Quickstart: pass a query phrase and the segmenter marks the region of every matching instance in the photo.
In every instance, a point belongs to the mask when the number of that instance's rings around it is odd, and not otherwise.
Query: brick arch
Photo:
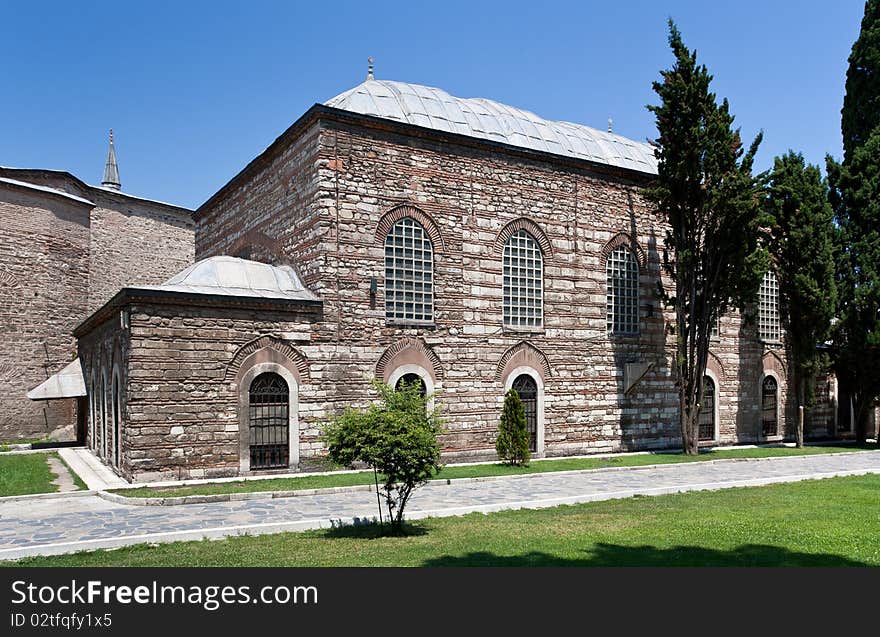
[[[498,234],[493,247],[496,252],[502,252],[506,243],[511,236],[520,230],[525,230],[536,240],[544,256],[548,257],[552,256],[552,245],[548,237],[538,224],[528,218],[522,217],[509,222],[505,225]]]
[[[606,244],[601,251],[604,262],[613,250],[621,246],[625,246],[631,250],[635,256],[640,268],[644,269],[647,264],[646,254],[636,240],[630,235],[624,232],[620,232],[610,239]]]
[[[720,358],[712,352],[709,352],[707,359],[707,369],[711,370],[715,375],[720,383],[725,380],[725,371],[724,366]]]
[[[503,383],[510,372],[519,367],[524,366],[534,368],[545,382],[551,375],[551,367],[547,358],[542,351],[527,341],[523,341],[508,349],[502,356],[496,368],[495,381]]]
[[[227,251],[229,255],[257,261],[265,262],[275,266],[285,264],[285,256],[280,241],[271,237],[259,230],[252,229],[237,239]]]
[[[293,363],[293,367],[299,375],[298,381],[305,382],[309,381],[309,363],[305,356],[285,341],[270,335],[263,335],[243,345],[236,351],[226,369],[225,380],[229,381],[237,377],[244,363],[251,355],[262,350],[270,350]]]
[[[5,270],[0,270],[0,289],[8,292],[11,296],[14,291],[21,287],[19,280],[11,273]]]
[[[762,358],[762,368],[764,371],[769,370],[776,372],[780,377],[781,379],[785,379],[787,376],[785,363],[777,353],[773,351],[767,351]]]
[[[407,337],[397,341],[391,345],[383,352],[378,361],[375,369],[376,377],[387,381],[395,369],[404,364],[416,364],[432,372],[435,381],[443,378],[443,367],[439,356],[420,339]]]
[[[392,208],[381,217],[378,223],[375,236],[378,244],[384,245],[385,240],[393,225],[401,219],[408,217],[420,223],[431,240],[435,252],[443,252],[445,248],[442,235],[439,228],[431,217],[420,209],[410,204],[401,204]]]

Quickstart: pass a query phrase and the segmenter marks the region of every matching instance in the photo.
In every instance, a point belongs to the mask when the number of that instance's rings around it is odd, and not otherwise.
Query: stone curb
[[[36,494],[28,494],[12,496],[4,496],[0,497],[0,504],[10,502],[34,500],[40,500],[60,498],[78,497],[95,495],[99,495],[99,492],[94,490],[76,490],[78,491],[44,493]]]
[[[223,494],[178,496],[159,498],[126,496],[102,490],[93,493],[104,499],[115,503],[133,506],[172,506],[224,502],[310,496],[328,494],[358,492],[375,492],[374,484],[358,485],[298,490],[232,493]],[[648,465],[612,467],[555,471],[504,476],[489,476],[445,479],[441,478],[429,481],[423,488],[433,488],[461,484],[506,480],[515,480],[558,475],[562,476],[605,472],[653,470],[683,465],[699,464],[703,465],[743,462],[773,461],[788,458],[806,458],[827,455],[825,454],[812,454],[803,456],[786,456],[755,458],[732,458],[701,461],[692,463],[664,463]],[[853,451],[828,454],[836,457],[868,453],[875,453],[871,451]]]

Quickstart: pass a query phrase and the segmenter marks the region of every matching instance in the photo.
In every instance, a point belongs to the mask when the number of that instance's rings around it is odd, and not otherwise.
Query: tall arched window
[[[385,239],[385,303],[386,321],[390,323],[433,323],[433,245],[422,225],[410,217],[405,217],[394,223]]]
[[[537,382],[529,374],[521,374],[514,381],[511,388],[516,391],[524,408],[526,419],[527,431],[529,432],[530,448],[531,452],[536,452],[537,448],[537,424],[538,408],[537,404],[538,392]]]
[[[758,319],[759,335],[760,340],[778,342],[781,336],[779,306],[779,291],[777,277],[773,270],[769,270],[764,276],[759,291],[759,315]]]
[[[506,241],[503,252],[503,322],[506,327],[542,327],[543,277],[543,257],[538,243],[530,233],[521,229],[515,233]]]
[[[715,439],[715,413],[716,389],[714,381],[708,376],[704,376],[703,399],[698,419],[698,428],[699,426],[698,439],[701,441],[710,441]]]
[[[273,372],[265,372],[255,377],[249,388],[249,434],[250,470],[281,468],[289,467],[289,390],[287,382],[278,374]]]
[[[112,425],[113,429],[112,438],[112,461],[114,466],[118,467],[120,458],[120,438],[121,404],[118,372],[114,371],[112,383],[111,397],[112,403]]]
[[[606,265],[607,283],[607,329],[610,334],[636,334],[638,330],[638,292],[639,274],[637,262],[632,252],[624,246],[618,246],[608,256]]]
[[[424,398],[427,394],[427,387],[423,378],[419,375],[415,373],[406,373],[398,379],[395,385],[395,390],[400,390],[404,384],[409,385],[415,384],[418,385],[420,395]]]
[[[778,385],[776,380],[773,376],[767,375],[762,382],[762,427],[764,436],[775,436],[778,432],[778,418],[777,414],[778,396]]]

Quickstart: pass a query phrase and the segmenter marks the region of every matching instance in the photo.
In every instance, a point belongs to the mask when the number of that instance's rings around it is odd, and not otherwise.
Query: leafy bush
[[[349,408],[325,428],[330,460],[349,467],[358,462],[367,464],[379,473],[383,482],[380,489],[384,498],[392,528],[397,532],[402,528],[405,506],[414,489],[424,484],[440,469],[440,449],[437,437],[441,432],[442,421],[437,409],[427,410],[428,396],[423,396],[418,383],[403,383],[399,390],[377,381],[374,385],[380,400],[363,410]]]
[[[496,439],[496,451],[500,459],[508,465],[527,466],[530,459],[530,441],[524,408],[516,390],[510,389],[505,395],[498,435]]]

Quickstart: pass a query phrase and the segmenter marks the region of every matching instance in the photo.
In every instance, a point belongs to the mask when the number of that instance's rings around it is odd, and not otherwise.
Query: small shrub
[[[405,383],[398,390],[377,381],[374,385],[379,395],[379,401],[364,410],[348,409],[325,428],[330,460],[349,467],[358,462],[363,462],[381,474],[381,489],[392,527],[396,532],[402,529],[406,504],[413,491],[425,483],[440,469],[440,449],[437,437],[441,432],[442,421],[436,408],[429,411],[427,407],[428,396],[422,396],[420,385]]]
[[[505,395],[498,435],[496,439],[496,451],[499,458],[506,464],[518,466],[527,466],[530,459],[529,438],[524,407],[521,402],[517,390],[511,389]]]

